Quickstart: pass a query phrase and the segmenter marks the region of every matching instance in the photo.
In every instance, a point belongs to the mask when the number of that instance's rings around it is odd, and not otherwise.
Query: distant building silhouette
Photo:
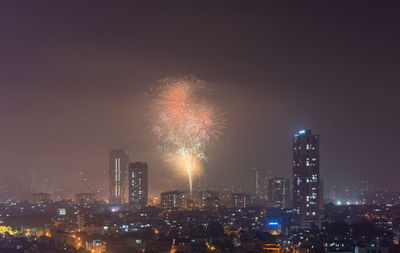
[[[77,193],[75,196],[75,198],[76,202],[81,204],[88,205],[93,203],[95,199],[94,198],[94,194],[92,193],[87,193],[83,192],[85,193]]]
[[[260,199],[267,200],[269,195],[268,192],[269,186],[268,188],[269,180],[275,176],[273,171],[269,169],[263,169],[253,168],[254,176],[254,188],[256,197]]]
[[[126,203],[128,200],[128,168],[129,158],[127,150],[111,150],[109,156],[109,176],[110,184],[109,182],[110,187],[109,194],[110,192],[109,201],[112,203]]]
[[[293,136],[293,196],[293,208],[295,212],[297,223],[304,227],[308,227],[312,224],[319,225],[319,213],[322,199],[321,198],[319,167],[319,136],[311,134],[311,130],[301,130]]]
[[[147,163],[139,162],[129,163],[129,203],[137,207],[143,207],[147,205],[148,199],[148,167]]]
[[[92,185],[91,178],[89,175],[89,171],[86,169],[82,168],[79,172],[78,177],[77,191],[78,193],[89,192],[93,190],[89,187]]]
[[[250,197],[248,194],[240,193],[232,193],[231,196],[231,206],[233,207],[240,208],[244,208],[249,206],[250,201]]]
[[[361,183],[361,187],[360,192],[368,192],[372,189],[370,189],[369,181],[367,180],[362,180]]]
[[[278,178],[273,178],[269,180],[269,188],[268,192],[269,194],[268,199],[268,203],[270,207],[277,208],[289,208],[290,204],[290,183],[289,179],[281,178],[283,177],[276,177]]]
[[[34,204],[49,203],[51,200],[51,195],[47,193],[34,193],[32,196],[32,203]]]

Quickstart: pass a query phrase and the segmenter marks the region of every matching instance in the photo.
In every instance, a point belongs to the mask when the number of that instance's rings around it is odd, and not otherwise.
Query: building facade
[[[111,150],[109,156],[109,176],[110,184],[109,182],[110,187],[109,192],[110,194],[109,199],[110,203],[126,203],[128,200],[128,168],[129,158],[127,150]]]
[[[129,203],[139,208],[147,205],[148,201],[148,167],[147,163],[139,162],[129,163]]]
[[[293,136],[293,183],[293,207],[297,223],[303,227],[308,227],[312,224],[317,225],[319,224],[319,213],[321,204],[320,173],[319,150],[319,136],[312,134],[311,130],[301,130]]]
[[[290,206],[290,184],[289,179],[287,179],[280,177],[276,177],[278,178],[274,178],[270,179],[269,184],[269,188],[268,192],[269,194],[268,199],[268,203],[270,207],[277,208],[289,208]]]
[[[170,192],[165,192],[161,193],[161,203],[160,201],[161,208],[168,210],[173,209],[184,209],[186,206],[187,193],[180,191],[168,191]]]
[[[218,192],[214,191],[203,191],[199,192],[199,201],[198,205],[200,208],[209,209],[218,208],[218,207],[220,204],[220,200]]]
[[[249,206],[250,202],[250,197],[248,194],[240,193],[232,193],[231,196],[231,206],[237,208],[245,208]]]

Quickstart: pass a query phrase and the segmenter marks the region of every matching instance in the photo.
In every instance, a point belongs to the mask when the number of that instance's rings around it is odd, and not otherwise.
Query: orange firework
[[[221,126],[219,119],[213,108],[206,100],[204,82],[190,76],[185,77],[167,78],[160,81],[159,85],[156,89],[154,113],[152,113],[153,123],[153,131],[156,135],[159,141],[159,147],[169,154],[169,159],[179,163],[186,173],[189,181],[189,189],[192,194],[193,180],[193,176],[199,173],[201,166],[201,162],[206,159],[204,152],[206,146],[212,138],[219,134]]]

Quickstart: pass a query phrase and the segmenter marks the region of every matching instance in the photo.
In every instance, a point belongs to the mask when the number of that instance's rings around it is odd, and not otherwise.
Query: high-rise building
[[[87,192],[94,190],[89,188],[92,184],[91,185],[90,178],[92,177],[90,177],[87,169],[82,169],[79,171],[78,178],[78,182],[77,189],[76,189],[78,193]]]
[[[218,192],[214,191],[203,191],[199,192],[199,207],[202,208],[208,209],[217,208],[220,204],[220,200]]]
[[[110,192],[109,201],[112,203],[126,203],[128,200],[128,168],[129,158],[127,150],[111,150],[109,156],[109,173],[110,187],[109,194]]]
[[[304,227],[308,227],[312,224],[317,225],[319,224],[319,215],[321,198],[319,168],[319,136],[312,134],[311,130],[301,130],[293,136],[293,195],[293,206],[297,223]]]
[[[166,192],[161,193],[161,208],[168,210],[173,209],[182,209],[186,207],[186,203],[187,195],[185,192],[174,190],[176,191],[172,191]]]
[[[140,208],[146,206],[148,201],[148,167],[147,163],[139,162],[129,163],[129,202],[135,206]]]
[[[253,168],[254,174],[254,184],[255,194],[258,198],[266,200],[268,199],[268,188],[269,180],[275,176],[273,171],[269,169],[261,169]]]
[[[319,196],[318,196],[320,201],[319,202],[319,210],[323,210],[324,208],[324,182],[322,178],[320,178],[319,185]]]
[[[268,203],[270,207],[277,208],[287,208],[291,205],[289,204],[290,190],[290,186],[289,179],[287,179],[280,177],[276,177],[278,178],[274,178],[270,179],[269,184],[269,188],[268,192],[269,194],[268,199]]]
[[[333,186],[331,186],[326,190],[328,194],[327,195],[328,199],[332,202],[334,202],[337,198],[337,188],[334,184]]]
[[[20,180],[18,187],[19,190],[18,191],[17,198],[22,201],[23,200],[29,200],[32,194],[32,192],[38,192],[36,191],[40,190],[33,186],[35,186],[35,176],[34,172],[30,171],[23,171],[25,172],[21,173]]]
[[[370,187],[369,182],[368,180],[362,180],[361,183],[361,187],[360,192],[368,192],[370,191]]]
[[[240,193],[232,193],[231,196],[231,205],[232,207],[241,208],[245,208],[249,206],[250,201],[250,197],[248,194]]]

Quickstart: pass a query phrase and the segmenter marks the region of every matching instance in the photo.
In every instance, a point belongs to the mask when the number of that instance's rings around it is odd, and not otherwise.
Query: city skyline
[[[0,8],[0,253],[125,253],[129,252],[170,253],[400,253],[400,168],[397,156],[400,137],[400,1],[267,1],[223,0],[185,1],[169,0],[131,1],[2,0]]]
[[[4,56],[0,63],[1,105],[0,114],[2,118],[0,170],[4,173],[2,185],[9,190],[19,184],[21,174],[33,172],[41,179],[47,178],[50,183],[42,183],[40,188],[71,187],[82,168],[95,175],[95,181],[101,181],[108,166],[108,149],[119,148],[128,150],[133,160],[147,161],[155,172],[149,180],[149,187],[158,193],[173,185],[176,176],[155,150],[144,112],[148,106],[145,94],[149,87],[158,80],[170,75],[191,74],[206,82],[212,91],[211,100],[226,113],[229,124],[225,139],[208,151],[207,171],[211,188],[221,184],[242,187],[251,184],[251,168],[274,169],[278,176],[291,177],[291,135],[301,129],[312,129],[321,135],[321,175],[326,186],[344,187],[366,179],[376,185],[395,184],[399,172],[395,153],[399,136],[400,121],[397,116],[400,108],[397,98],[399,77],[395,68],[399,41],[398,33],[388,33],[397,29],[397,16],[390,4],[375,6],[350,3],[320,3],[305,10],[278,3],[266,3],[231,5],[224,3],[205,3],[203,12],[199,12],[197,4],[171,5],[159,3],[163,8],[156,8],[144,3],[134,6],[99,4],[93,9],[81,3],[56,3],[40,6],[30,3],[24,6],[6,1],[2,6],[2,21],[10,26],[0,28]],[[71,21],[61,17],[80,9]],[[365,14],[355,18],[352,12],[354,8]],[[104,19],[102,13],[107,13],[109,19]]]
[[[110,203],[133,203],[130,196],[131,192],[130,187],[137,187],[137,182],[132,177],[131,166],[137,166],[145,168],[145,178],[140,180],[145,180],[144,186],[146,199],[151,203],[158,200],[161,194],[169,190],[183,192],[187,195],[190,190],[189,185],[183,181],[180,181],[181,177],[177,175],[172,179],[177,181],[155,192],[149,185],[147,162],[132,162],[129,157],[129,151],[122,149],[111,149],[108,156],[109,160],[109,167],[103,170],[98,170],[88,174],[87,170],[80,170],[74,181],[64,182],[67,184],[73,183],[72,188],[63,188],[66,186],[50,181],[48,177],[42,177],[31,171],[28,175],[21,176],[20,182],[23,187],[20,192],[14,193],[8,188],[3,186],[3,191],[9,195],[3,195],[12,199],[19,200],[32,200],[31,193],[44,194],[48,194],[51,199],[55,201],[65,199],[74,199],[76,194],[93,194],[94,198],[100,201],[106,201]],[[212,190],[222,193],[224,188],[231,189],[231,193],[248,194],[252,194],[264,204],[273,205],[270,198],[270,190],[271,184],[276,184],[275,180],[282,181],[287,181],[289,191],[295,187],[296,176],[292,170],[289,177],[273,169],[265,168],[250,168],[248,172],[250,180],[248,184],[240,185],[228,184],[216,186],[202,185],[197,186],[193,199],[197,199],[197,194],[206,191]],[[334,184],[330,185],[326,188],[319,188],[318,193],[321,197],[318,204],[321,209],[323,203],[333,202],[339,205],[346,204],[358,204],[363,202],[363,199],[356,195],[359,192],[393,192],[400,191],[400,188],[395,185],[386,185],[382,186],[371,183],[368,179],[363,179],[351,185],[344,185]],[[311,129],[301,129],[292,134],[295,138],[311,133]],[[93,185],[97,178],[94,173],[99,173],[101,177],[100,180],[107,185],[103,187]],[[289,196],[283,195],[279,198],[292,198],[291,201],[296,197],[293,191]],[[287,203],[281,206],[286,208],[296,206],[292,203]],[[318,181],[320,185],[324,179],[319,177],[319,163],[318,165]],[[291,148],[294,153],[297,147],[292,143]],[[143,201],[136,206],[144,206]],[[205,175],[203,180],[208,180],[206,173]],[[278,195],[282,194],[282,189],[280,189]],[[294,164],[296,160],[290,160]],[[347,195],[344,192],[352,192]],[[306,174],[303,179],[306,180]],[[121,160],[124,165],[121,165]]]

